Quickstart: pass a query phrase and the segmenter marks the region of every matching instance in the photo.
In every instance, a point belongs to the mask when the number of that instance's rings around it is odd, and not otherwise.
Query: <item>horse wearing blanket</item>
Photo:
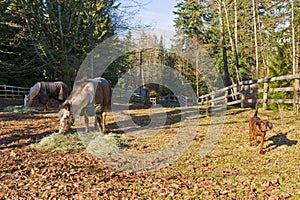
[[[100,126],[100,131],[105,132],[105,124],[106,114],[111,106],[111,94],[112,96],[111,88],[109,83],[106,79],[102,78],[96,78],[92,79],[83,80],[75,82],[73,89],[68,99],[64,102],[63,107],[59,112],[60,124],[59,132],[67,132],[75,121],[75,116],[80,115],[84,115],[86,128],[86,132],[90,132],[89,126],[89,122],[87,109],[88,111],[92,106],[93,112],[96,116],[95,123],[96,128],[96,119]]]
[[[24,106],[28,106],[27,107],[31,106],[33,98],[37,96],[39,100],[39,103],[43,104],[44,108],[44,111],[46,111],[48,106],[47,105],[49,98],[52,98],[56,100],[61,104],[66,100],[68,96],[69,90],[67,86],[64,82],[60,81],[54,82],[45,82],[41,81],[43,82],[37,82],[33,87],[32,86],[28,95],[25,95],[24,102]]]

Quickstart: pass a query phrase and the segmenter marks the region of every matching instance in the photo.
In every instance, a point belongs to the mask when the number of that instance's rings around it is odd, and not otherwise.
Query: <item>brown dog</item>
[[[272,129],[273,126],[272,123],[266,120],[261,120],[258,116],[258,105],[259,101],[257,101],[256,106],[255,105],[256,110],[253,116],[253,117],[250,118],[249,123],[249,143],[251,147],[253,145],[253,141],[256,146],[258,145],[257,140],[257,136],[261,136],[261,142],[259,154],[263,154],[263,146],[265,138],[266,133],[268,129]]]

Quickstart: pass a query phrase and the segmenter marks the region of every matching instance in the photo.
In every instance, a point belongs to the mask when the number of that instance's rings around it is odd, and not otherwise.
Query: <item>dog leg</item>
[[[249,122],[249,145],[252,146],[252,139],[253,141],[252,137],[253,133],[251,132],[253,132],[251,124]]]
[[[257,138],[257,134],[255,134],[253,135],[254,139],[254,145],[257,146],[258,146]]]
[[[265,137],[265,133],[262,133],[261,136],[261,142],[260,149],[259,153],[262,154],[263,154],[263,146]]]

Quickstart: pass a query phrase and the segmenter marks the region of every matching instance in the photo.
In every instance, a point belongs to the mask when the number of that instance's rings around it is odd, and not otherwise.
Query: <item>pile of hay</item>
[[[120,152],[125,148],[129,146],[129,142],[125,137],[124,135],[110,133],[108,134],[99,134],[94,132],[86,134],[82,134],[80,135],[82,140],[85,145],[86,149],[91,153],[95,155],[100,155],[110,153],[115,153]]]
[[[36,148],[44,149],[49,150],[47,149],[58,150],[73,150],[83,148],[84,146],[79,137],[77,133],[71,134],[63,134],[56,132],[44,138],[37,144],[32,145]]]
[[[26,107],[22,105],[16,105],[14,106],[7,106],[6,109],[5,107],[3,111],[6,112],[24,113],[36,113],[39,111],[35,109],[30,107]]]
[[[39,143],[34,145],[35,148],[45,149],[62,150],[73,150],[77,149],[86,148],[89,152],[94,154],[120,151],[129,145],[129,143],[124,136],[117,134],[100,134],[99,132],[81,133],[65,134],[56,132],[42,139]]]

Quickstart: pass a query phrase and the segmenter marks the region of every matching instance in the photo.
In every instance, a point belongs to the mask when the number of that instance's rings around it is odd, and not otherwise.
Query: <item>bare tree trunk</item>
[[[292,35],[292,58],[293,70],[293,74],[297,74],[298,72],[298,68],[296,60],[296,48],[295,31],[295,25],[294,14],[295,16],[294,11],[294,0],[291,0],[291,19]]]
[[[292,57],[293,71],[293,75],[298,74],[298,68],[296,54],[296,44],[295,35],[295,31],[294,8],[294,0],[291,0],[291,18],[292,36]],[[295,114],[298,114],[298,106],[299,108],[298,101],[298,97],[299,83],[299,79],[295,79],[294,86],[294,96],[293,109]]]
[[[197,47],[196,58],[196,66],[195,70],[196,80],[196,96],[199,96],[199,84],[198,71],[197,71],[199,68],[199,50],[198,43],[196,43]]]
[[[236,74],[237,82],[239,83],[241,81],[240,76],[238,69],[238,57],[235,44],[233,41],[232,33],[231,32],[229,18],[226,6],[224,0],[223,2],[224,8],[226,20],[228,33],[229,35],[230,42],[232,53],[232,54],[234,57],[234,63]]]
[[[225,86],[229,86],[230,84],[229,74],[228,67],[228,63],[226,47],[225,38],[225,34],[223,21],[222,6],[222,0],[220,0],[218,1],[219,7],[219,19],[220,29],[221,45],[223,58],[223,62],[224,80],[224,84]]]
[[[38,44],[35,40],[33,33],[32,33],[28,18],[27,19],[27,14],[24,2],[22,1],[24,0],[21,0],[22,7],[23,11],[26,24],[27,29],[29,33],[30,38],[35,50],[36,54],[38,55],[42,62],[46,64],[47,63],[49,63],[44,59],[43,58],[43,57],[39,51],[38,48],[39,45]]]
[[[256,11],[256,1],[254,0],[252,0],[253,10],[253,20],[254,34],[255,50],[255,60],[256,64],[255,69],[255,75],[256,77],[254,78],[258,79],[259,77],[259,67],[258,54],[258,50],[257,33],[257,28]]]
[[[238,56],[238,15],[237,8],[237,4],[236,0],[234,0],[234,29],[235,41],[235,45],[236,53]]]
[[[81,17],[81,15],[83,3],[84,2],[80,1],[80,6],[78,12],[78,16],[75,31],[76,29],[75,34],[75,36],[78,37],[79,28]]]

